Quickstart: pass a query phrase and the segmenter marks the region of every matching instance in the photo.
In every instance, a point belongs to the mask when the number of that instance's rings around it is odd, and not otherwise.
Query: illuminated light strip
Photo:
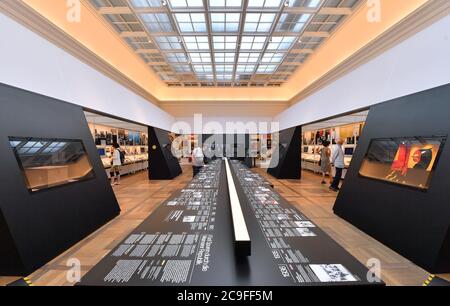
[[[226,170],[228,187],[232,217],[234,233],[235,247],[236,253],[241,256],[251,256],[251,242],[241,205],[237,192],[236,188],[230,167],[228,159],[224,159],[225,161]]]

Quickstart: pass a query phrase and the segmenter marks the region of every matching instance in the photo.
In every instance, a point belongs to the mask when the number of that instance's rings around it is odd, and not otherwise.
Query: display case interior
[[[210,154],[215,153],[216,157],[228,156],[233,158],[244,157],[255,158],[261,166],[265,163],[269,162],[272,155],[271,145],[272,141],[272,134],[240,134],[236,135],[232,134],[227,135],[219,134],[212,135],[210,134],[199,135],[193,134],[188,135],[184,135],[183,140],[179,142],[179,146],[177,150],[182,153],[182,157],[179,161],[183,164],[187,164],[191,163],[191,154],[195,147],[202,145],[204,152]],[[233,142],[235,144],[229,144]]]
[[[302,142],[302,150],[301,157],[303,170],[309,170],[317,173],[321,173],[320,160],[324,142],[327,141],[330,143],[330,149],[334,151],[336,142],[339,138],[344,141],[343,149],[345,155],[344,159],[345,167],[343,175],[344,178],[349,167],[359,141],[360,136],[365,126],[365,120],[367,117],[368,111],[361,112],[309,125],[303,127]]]
[[[9,142],[21,169],[27,189],[31,192],[36,192],[51,188],[94,178],[95,176],[92,165],[81,140],[53,139],[18,137],[9,137]]]
[[[148,143],[149,143],[147,127],[92,113],[85,112],[86,118],[88,122],[89,128],[93,137],[107,175],[110,175],[113,148],[112,147],[113,143],[118,143],[125,154],[125,159],[120,171],[122,175],[148,169]]]

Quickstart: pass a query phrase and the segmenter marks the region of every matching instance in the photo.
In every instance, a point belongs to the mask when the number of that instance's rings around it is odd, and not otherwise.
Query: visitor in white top
[[[192,154],[193,173],[193,177],[194,177],[200,172],[204,165],[204,155],[203,151],[201,147],[195,147]]]
[[[345,143],[342,139],[338,139],[336,143],[338,143],[337,144],[333,150],[332,154],[331,163],[335,168],[335,175],[332,183],[329,189],[336,192],[340,190],[339,185],[342,178],[343,169],[345,168],[345,164],[344,159],[345,156],[342,145]]]
[[[110,172],[111,180],[111,184],[112,186],[116,185],[120,185],[120,178],[121,180],[120,173],[120,168],[122,165],[122,152],[120,148],[120,146],[117,142],[113,142],[113,152],[111,162],[112,167],[111,168]]]

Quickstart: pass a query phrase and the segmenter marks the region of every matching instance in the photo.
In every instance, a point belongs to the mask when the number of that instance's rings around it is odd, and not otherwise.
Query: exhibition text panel
[[[115,285],[182,286],[273,286],[312,285],[363,285],[372,284],[366,279],[368,270],[328,236],[304,215],[284,200],[263,177],[253,172],[240,162],[234,161],[230,163],[239,197],[252,241],[252,255],[248,257],[240,257],[235,254],[232,221],[224,162],[220,160],[215,160],[206,166],[185,188],[175,194],[155,211],[121,243],[82,279],[80,285]]]

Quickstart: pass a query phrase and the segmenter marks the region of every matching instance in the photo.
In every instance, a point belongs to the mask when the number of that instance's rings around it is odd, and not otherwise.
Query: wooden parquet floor
[[[172,181],[148,181],[146,171],[122,179],[122,185],[113,187],[122,210],[121,215],[58,257],[29,276],[35,286],[69,286],[74,285],[67,281],[67,263],[69,259],[75,258],[81,261],[81,275],[85,274],[108,253],[136,227],[151,214],[153,210],[171,195],[175,191],[184,187],[191,178],[192,174],[190,167],[183,167],[183,174]],[[310,218],[361,262],[366,263],[369,258],[378,258],[382,265],[382,278],[389,285],[421,285],[428,276],[428,273],[343,220],[333,214],[332,208],[337,195],[320,184],[320,177],[308,172],[304,172],[302,180],[277,180],[267,175],[263,169],[256,169],[255,171],[267,177],[274,185],[278,192]],[[0,277],[0,285],[5,285],[17,279],[12,277]],[[448,274],[443,276],[449,278]]]

